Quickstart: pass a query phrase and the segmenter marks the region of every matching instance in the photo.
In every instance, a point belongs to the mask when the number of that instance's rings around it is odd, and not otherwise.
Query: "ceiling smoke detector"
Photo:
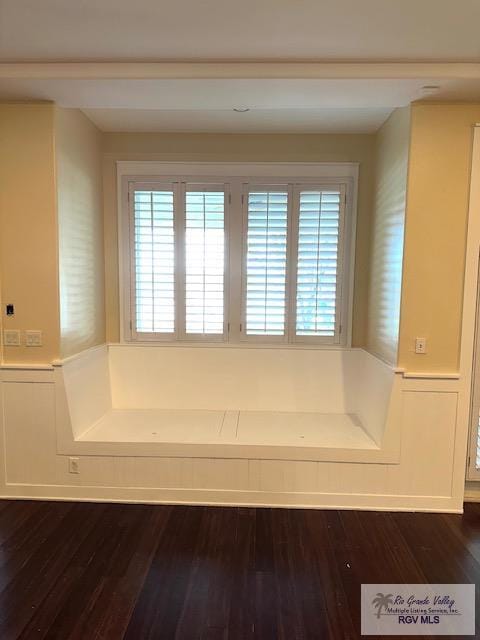
[[[247,107],[243,108],[233,108],[233,111],[237,113],[245,113],[250,111],[250,108],[246,108]]]

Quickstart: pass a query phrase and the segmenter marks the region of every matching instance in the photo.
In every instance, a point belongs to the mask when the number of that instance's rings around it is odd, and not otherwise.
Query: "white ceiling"
[[[51,100],[64,107],[79,108],[104,131],[320,132],[361,133],[375,131],[395,108],[425,97],[422,87],[429,84],[439,87],[430,97],[439,100],[480,100],[480,0],[299,0],[177,0],[170,2],[155,0],[0,0],[0,100]],[[248,113],[234,113],[233,108],[249,108]],[[411,61],[400,63],[373,64],[379,61]],[[140,62],[164,60],[159,65]],[[218,60],[211,64],[199,64],[203,60]],[[431,61],[420,66],[413,61]]]
[[[81,60],[242,59],[389,60],[480,61],[480,1],[474,0],[157,0],[0,0],[0,61],[49,60]]]
[[[376,79],[362,80],[269,78],[221,79],[204,78],[168,79],[103,79],[37,78],[5,78],[0,80],[0,98],[5,99],[28,99],[53,100],[63,107],[97,108],[186,110],[207,109],[219,110],[236,108],[267,109],[362,108],[395,107],[404,105],[422,96],[421,87],[434,80],[412,79],[400,79],[392,80]],[[443,92],[452,82],[445,80]]]
[[[394,108],[406,105],[414,100],[425,97],[422,87],[429,84],[438,86],[432,97],[436,99],[480,99],[480,84],[479,80],[426,77],[387,79],[378,78],[346,79],[316,78],[143,78],[79,78],[49,77],[0,77],[0,100],[52,100],[62,107],[79,108],[103,131],[287,132],[303,132],[370,133],[378,129]],[[248,113],[235,113],[234,108],[249,108]]]

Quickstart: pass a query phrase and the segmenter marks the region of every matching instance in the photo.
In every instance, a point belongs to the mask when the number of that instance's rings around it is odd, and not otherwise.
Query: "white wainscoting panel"
[[[56,447],[55,422],[55,387],[53,383],[23,382],[2,382],[5,423],[4,427],[5,441],[5,470],[7,482],[33,484],[48,484],[57,482],[55,461]]]
[[[453,480],[458,470],[455,466],[455,446],[458,439],[457,416],[459,380],[408,380],[396,373],[389,405],[387,420],[392,437],[400,443],[397,462],[350,462],[208,458],[185,456],[167,457],[124,455],[79,455],[79,474],[69,474],[68,456],[57,452],[57,431],[66,428],[56,422],[66,417],[57,408],[63,404],[55,397],[66,393],[58,381],[59,366],[57,371],[2,371],[3,434],[5,438],[2,449],[5,472],[1,493],[7,497],[201,504],[266,505],[275,506],[443,511],[461,511],[463,494],[454,490]]]

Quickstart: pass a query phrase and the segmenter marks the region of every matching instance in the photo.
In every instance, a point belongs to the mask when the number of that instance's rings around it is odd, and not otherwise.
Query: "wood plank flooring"
[[[253,639],[278,640],[351,639],[360,637],[360,586],[361,582],[480,583],[480,505],[467,504],[464,516],[437,514],[131,505],[19,501],[0,501],[0,639],[113,640],[248,640]]]

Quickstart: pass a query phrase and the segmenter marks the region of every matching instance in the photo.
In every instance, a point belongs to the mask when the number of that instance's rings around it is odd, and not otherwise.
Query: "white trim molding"
[[[298,62],[285,61],[265,62],[214,62],[170,61],[165,62],[5,62],[0,64],[0,78],[34,78],[49,79],[53,78],[84,79],[205,79],[213,78],[224,79],[362,79],[366,80],[383,79],[446,79],[451,78],[480,79],[480,64],[476,62]]]
[[[182,179],[186,176],[211,177],[226,178],[224,177],[239,178],[243,181],[253,179],[269,179],[282,178],[292,180],[302,180],[309,178],[314,182],[320,178],[332,180],[350,178],[358,179],[359,162],[319,162],[315,163],[301,162],[226,162],[222,163],[214,162],[161,162],[149,160],[145,161],[116,161],[118,180],[126,176],[165,177],[171,180]]]
[[[466,406],[462,417],[469,426],[468,446],[466,443],[467,454],[466,475],[467,480],[480,480],[480,470],[475,467],[478,423],[480,408],[480,317],[479,313],[480,305],[479,269],[480,243],[480,125],[474,126],[472,157],[472,162],[469,211],[467,233],[466,262],[464,289],[464,300],[462,330],[462,342],[460,367],[467,377],[466,381],[467,387],[465,401]]]

